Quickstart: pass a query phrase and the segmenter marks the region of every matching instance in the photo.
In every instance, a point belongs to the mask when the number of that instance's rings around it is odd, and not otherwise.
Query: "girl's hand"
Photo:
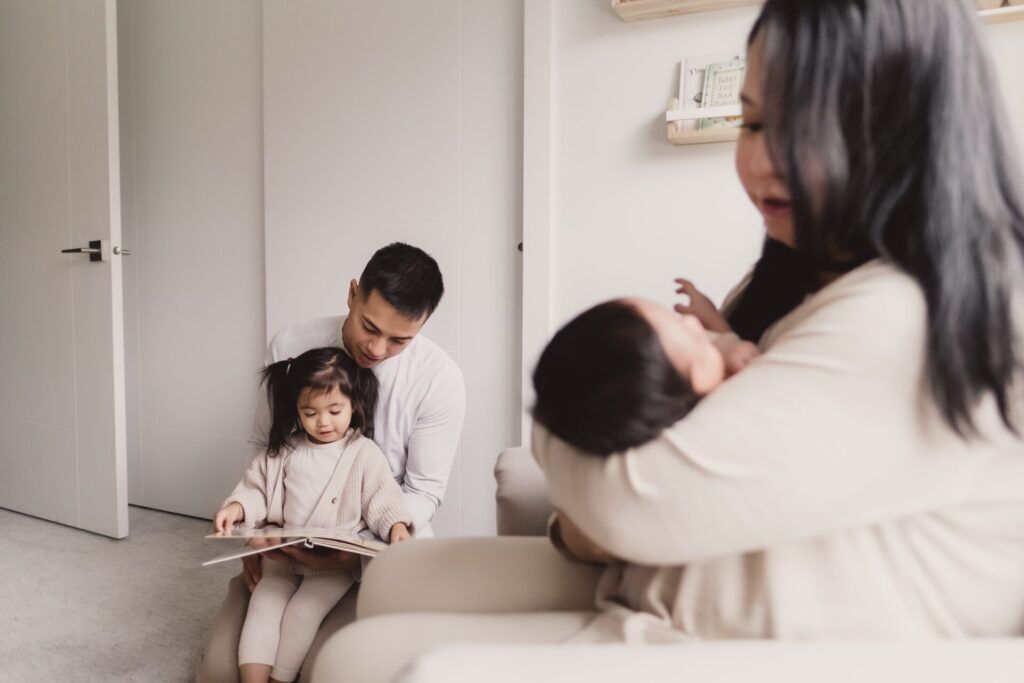
[[[244,510],[239,503],[233,502],[218,511],[215,516],[214,523],[215,532],[223,533],[228,532],[236,522],[244,519]]]
[[[679,286],[676,290],[676,294],[686,294],[690,299],[689,304],[677,304],[673,307],[676,312],[695,316],[707,330],[720,333],[732,332],[731,328],[724,316],[720,313],[711,300],[697,289],[688,279],[678,278],[674,280]]]
[[[394,544],[395,543],[405,541],[411,539],[411,534],[406,524],[400,522],[393,525],[390,531],[390,543]]]

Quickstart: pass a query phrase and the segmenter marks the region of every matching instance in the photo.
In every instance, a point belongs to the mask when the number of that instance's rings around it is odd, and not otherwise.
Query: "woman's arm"
[[[964,456],[964,444],[948,430],[923,396],[924,305],[916,284],[884,266],[875,265],[866,273],[856,271],[810,300],[783,324],[760,359],[702,400],[690,415],[648,445],[603,459],[578,452],[540,428],[535,428],[533,450],[546,475],[551,499],[596,545],[625,560],[644,564],[673,565],[750,551],[927,510],[963,499],[979,459]]]

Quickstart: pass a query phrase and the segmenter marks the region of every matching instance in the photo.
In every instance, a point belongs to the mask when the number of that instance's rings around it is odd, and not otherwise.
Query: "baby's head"
[[[694,316],[683,316],[652,302],[639,299],[618,299],[599,304],[576,317],[557,332],[542,353],[533,375],[536,400],[532,416],[555,436],[587,453],[603,456],[646,443],[687,414],[701,397],[720,384],[724,376],[722,357]]]
[[[265,368],[262,373],[271,407],[272,421],[267,447],[272,456],[278,454],[294,435],[303,432],[315,443],[332,443],[344,437],[350,428],[358,430],[366,436],[372,438],[378,384],[373,371],[359,367],[345,351],[339,348],[318,348],[306,352],[295,358],[275,363]]]

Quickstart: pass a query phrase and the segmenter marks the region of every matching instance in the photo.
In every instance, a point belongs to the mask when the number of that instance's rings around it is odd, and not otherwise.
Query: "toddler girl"
[[[282,526],[331,527],[355,534],[367,528],[392,543],[410,538],[411,517],[383,453],[371,439],[378,388],[372,371],[360,368],[341,348],[319,348],[268,366],[262,374],[271,406],[272,423],[265,451],[253,459],[244,477],[216,514],[213,524],[218,532],[228,531],[236,521],[251,527],[266,523]],[[294,681],[322,620],[351,586],[355,578],[349,570],[317,571],[265,557],[261,579],[252,594],[240,640],[238,658],[242,681]]]

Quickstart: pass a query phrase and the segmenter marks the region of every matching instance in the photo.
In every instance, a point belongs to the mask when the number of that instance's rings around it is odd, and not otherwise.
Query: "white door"
[[[0,343],[0,506],[117,538],[128,535],[125,462],[123,324],[122,314],[116,39],[115,0],[0,0]],[[92,260],[89,253],[61,253],[68,248],[88,248],[92,241],[100,242],[102,260]]]

